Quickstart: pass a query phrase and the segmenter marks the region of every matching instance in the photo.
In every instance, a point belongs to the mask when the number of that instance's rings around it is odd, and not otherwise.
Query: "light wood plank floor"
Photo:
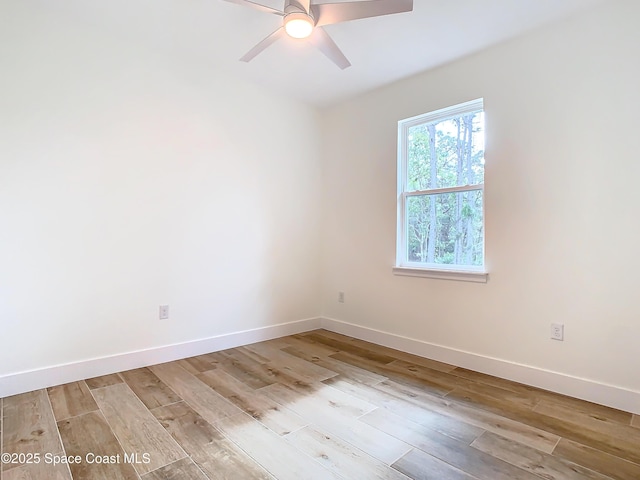
[[[319,329],[307,333],[0,399],[0,442],[3,458],[0,480],[80,480],[335,479],[533,480],[592,479],[640,480],[640,417],[401,352]],[[51,463],[73,456],[77,463]]]

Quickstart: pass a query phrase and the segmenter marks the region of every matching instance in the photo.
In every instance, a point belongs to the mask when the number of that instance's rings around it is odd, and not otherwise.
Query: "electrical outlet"
[[[345,301],[345,297],[344,292],[338,292],[338,302],[340,303],[344,303]]]
[[[564,340],[564,325],[562,324],[553,323],[552,325],[551,323],[551,339],[562,341]]]
[[[159,319],[162,320],[169,319],[169,305],[160,305],[159,308]]]

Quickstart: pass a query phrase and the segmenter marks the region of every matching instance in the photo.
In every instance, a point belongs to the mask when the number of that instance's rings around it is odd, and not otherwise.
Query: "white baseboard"
[[[176,360],[321,328],[442,362],[608,406],[640,415],[640,392],[604,383],[468,352],[422,341],[329,318],[311,318],[302,320],[216,336],[204,339],[82,361],[0,376],[0,398],[89,378]]]
[[[322,328],[338,333],[453,365],[577,398],[640,415],[640,392],[620,387],[526,365],[455,349],[345,322],[324,317],[321,321]]]
[[[28,371],[0,376],[0,398],[94,377],[171,361],[281,337],[320,328],[321,318],[311,318],[302,320],[243,331],[182,343],[131,352]]]

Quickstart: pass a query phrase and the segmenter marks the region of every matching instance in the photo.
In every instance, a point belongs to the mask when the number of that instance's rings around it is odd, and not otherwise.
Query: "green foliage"
[[[412,195],[407,198],[407,226],[408,258],[411,262],[483,266],[483,207],[482,190],[471,191]],[[484,180],[484,136],[483,113],[479,112],[433,124],[418,125],[409,129],[407,175],[408,191],[424,192],[430,189],[482,184]]]

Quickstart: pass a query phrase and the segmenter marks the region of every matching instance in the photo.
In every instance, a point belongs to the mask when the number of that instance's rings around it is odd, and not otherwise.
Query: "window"
[[[484,125],[483,100],[479,99],[398,122],[398,212],[396,273],[410,275],[486,282],[484,255]]]

